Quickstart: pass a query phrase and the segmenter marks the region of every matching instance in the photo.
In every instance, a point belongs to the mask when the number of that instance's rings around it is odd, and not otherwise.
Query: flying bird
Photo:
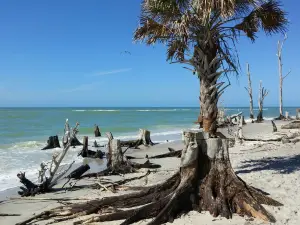
[[[123,51],[125,52],[121,52],[120,54],[127,54],[131,55],[131,52],[127,51]]]

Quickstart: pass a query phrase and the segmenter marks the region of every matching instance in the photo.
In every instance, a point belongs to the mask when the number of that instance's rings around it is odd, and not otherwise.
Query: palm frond
[[[134,35],[134,40],[139,40],[146,41],[147,44],[152,44],[157,42],[158,41],[163,41],[168,39],[172,33],[172,31],[168,27],[163,24],[157,22],[153,19],[150,17],[146,16],[142,16],[140,21],[142,25],[135,30]]]
[[[185,59],[185,53],[188,49],[187,43],[183,40],[178,39],[176,40],[170,41],[167,46],[167,60],[172,60],[173,58],[179,61],[184,61]]]
[[[282,32],[280,33],[285,33],[287,28],[286,27],[288,23],[287,19],[286,18],[286,12],[285,12],[280,8],[281,4],[277,1],[271,0],[267,2],[266,2],[259,7],[257,9],[255,13],[257,18],[260,20],[261,26],[264,31],[268,34],[277,33]]]
[[[265,33],[269,34],[281,32],[283,33],[286,32],[286,26],[288,22],[286,18],[286,14],[280,7],[279,2],[272,0],[268,0],[270,1],[265,2],[253,9],[251,13],[247,16],[243,18],[242,22],[236,25],[235,28],[246,33],[246,34],[253,42],[257,36],[255,34],[260,30],[258,29],[263,29]]]

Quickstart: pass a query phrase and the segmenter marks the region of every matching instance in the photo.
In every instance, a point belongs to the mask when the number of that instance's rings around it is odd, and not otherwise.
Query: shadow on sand
[[[243,164],[236,172],[236,174],[250,173],[251,172],[267,170],[271,170],[284,174],[288,174],[300,170],[300,155],[294,155],[296,156],[284,157],[270,157],[262,159],[256,160],[247,160],[242,162]]]

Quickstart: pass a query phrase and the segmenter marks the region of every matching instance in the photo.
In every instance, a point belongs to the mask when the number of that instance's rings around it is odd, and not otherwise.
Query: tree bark
[[[58,137],[57,135],[55,136],[50,136],[48,140],[47,141],[47,146],[46,146],[41,150],[44,150],[56,148],[60,148],[59,139],[58,141]]]

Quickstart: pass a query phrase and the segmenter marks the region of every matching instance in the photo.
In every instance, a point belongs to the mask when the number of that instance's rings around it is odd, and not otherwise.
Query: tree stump
[[[121,141],[120,143],[122,147],[126,146],[127,147],[133,148],[137,148],[141,145],[147,146],[151,145],[150,146],[154,145],[154,144],[151,139],[150,135],[150,131],[144,129],[140,129],[139,132],[139,138],[136,140]]]
[[[95,130],[94,131],[95,137],[101,137],[101,135],[98,125],[95,125]]]
[[[83,143],[83,147],[80,153],[78,153],[78,156],[82,156],[83,158],[87,157],[92,158],[98,158],[102,159],[104,157],[105,153],[100,150],[95,151],[89,150],[88,149],[88,137],[86,136],[84,136]]]
[[[273,132],[277,132],[277,127],[273,120],[271,121],[273,128]]]
[[[297,108],[296,111],[296,119],[300,119],[300,108]]]
[[[48,140],[47,141],[47,146],[46,146],[43,148],[41,149],[44,150],[56,148],[60,148],[59,139],[58,141],[58,137],[57,135],[55,136],[50,136]]]

